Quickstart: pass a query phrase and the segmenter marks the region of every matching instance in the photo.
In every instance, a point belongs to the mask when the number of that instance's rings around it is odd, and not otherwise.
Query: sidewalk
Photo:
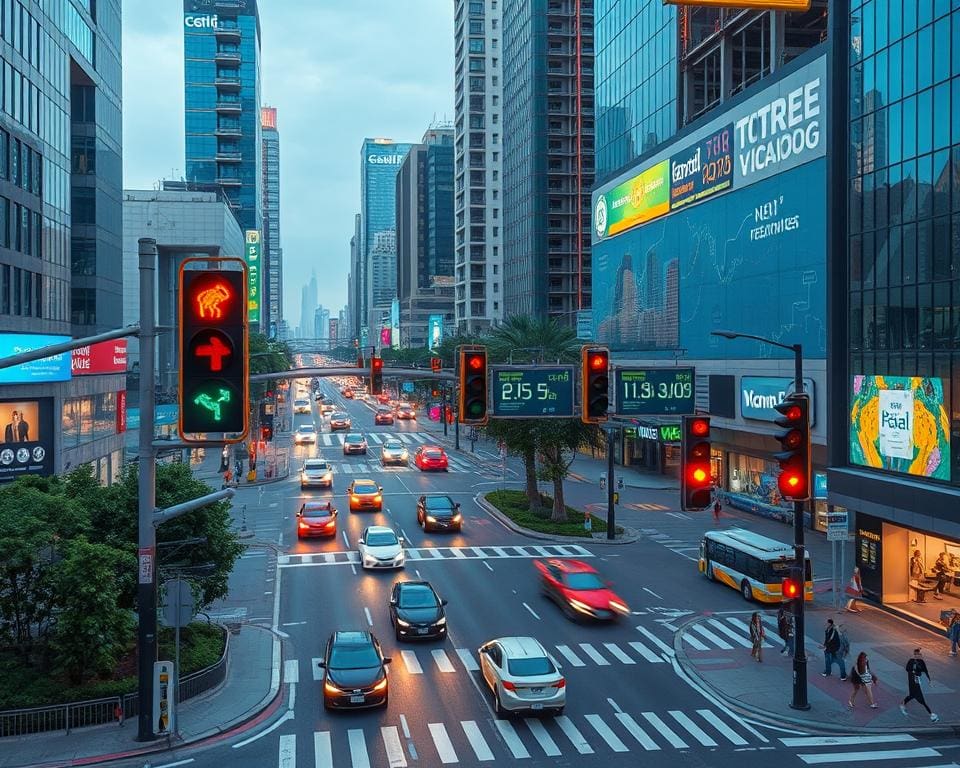
[[[702,616],[685,624],[675,636],[674,645],[678,662],[694,683],[739,712],[783,726],[793,725],[833,733],[878,733],[908,730],[951,733],[960,720],[960,698],[957,694],[957,675],[960,668],[960,657],[950,657],[948,639],[879,610],[863,606],[863,613],[854,613],[807,605],[805,620],[809,711],[795,710],[789,707],[792,696],[792,657],[779,654],[782,644],[776,632],[776,610],[766,609],[761,611],[767,635],[761,664],[751,658],[747,623],[753,610]],[[840,682],[835,665],[832,677],[823,677],[823,652],[819,647],[827,617],[845,626],[852,647],[846,660],[847,672],[861,650],[867,653],[872,674],[879,681],[872,689],[878,709],[870,709],[862,689],[852,711],[846,704],[854,689],[850,681]],[[907,691],[906,663],[915,647],[920,647],[934,683],[923,685],[926,701],[942,721],[933,725],[924,709],[914,702],[907,705],[907,718],[897,708]]]
[[[656,473],[642,471],[634,468],[615,464],[614,471],[614,479],[623,478],[625,487],[650,490],[668,490],[679,489],[679,481],[673,477]],[[581,453],[576,456],[570,467],[570,479],[594,484],[598,484],[601,476],[607,473],[607,459],[596,459]]]
[[[166,752],[234,729],[251,720],[266,709],[276,698],[280,688],[279,664],[280,654],[279,640],[266,629],[245,625],[238,635],[231,635],[228,666],[224,682],[217,688],[180,704],[178,715],[180,739],[161,739],[148,743],[136,742],[138,724],[135,718],[125,722],[123,726],[109,725],[76,729],[67,734],[61,731],[12,738],[0,739],[0,768],[22,768],[26,766],[49,766],[92,765],[114,759],[152,753]]]

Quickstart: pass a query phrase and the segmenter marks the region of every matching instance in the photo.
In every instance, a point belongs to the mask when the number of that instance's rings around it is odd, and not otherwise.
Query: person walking
[[[841,645],[841,637],[832,619],[827,619],[825,630],[824,643],[819,646],[824,650],[824,657],[825,667],[823,672],[821,672],[821,676],[830,678],[834,662],[840,667],[840,680],[845,681],[847,677],[844,659],[839,653]]]
[[[927,675],[928,682],[932,682],[927,666],[921,656],[921,648],[914,648],[913,657],[909,659],[905,667],[908,678],[908,694],[898,707],[904,716],[909,716],[905,706],[910,700],[915,700],[926,709],[930,716],[931,723],[941,720],[937,714],[932,712],[925,700],[921,685],[922,675]]]
[[[754,612],[751,618],[749,627],[752,646],[751,655],[758,663],[762,661],[762,649],[765,633],[764,627],[761,620],[759,612]]]
[[[958,644],[960,644],[960,613],[955,612],[951,618],[946,633],[951,642],[951,647],[950,656],[955,657],[957,656],[957,652]]]
[[[850,677],[854,688],[853,692],[848,701],[848,707],[853,710],[855,701],[861,689],[863,689],[869,704],[870,708],[877,709],[878,707],[874,700],[872,692],[872,686],[878,682],[871,672],[867,655],[865,652],[860,652],[854,664],[851,669]]]
[[[719,522],[721,516],[722,506],[720,499],[717,497],[713,506],[714,516],[715,522]]]
[[[934,598],[942,600],[942,596],[952,578],[952,573],[946,560],[946,553],[940,553],[938,558],[933,567],[937,582],[934,593]]]
[[[789,653],[792,657],[794,651],[793,632],[793,614],[788,604],[784,603],[779,608],[777,617],[778,635],[784,642],[784,646],[780,653],[784,655]]]
[[[224,472],[222,489],[229,488],[232,483],[233,476],[231,471],[229,468]]]
[[[840,640],[839,648],[837,653],[841,663],[841,669],[845,668],[847,662],[846,661],[850,653],[850,642],[844,625],[842,623],[837,625],[837,629]]]
[[[858,567],[854,567],[852,576],[845,590],[849,598],[845,609],[850,612],[861,612],[857,602],[862,596],[863,592],[860,574]]]

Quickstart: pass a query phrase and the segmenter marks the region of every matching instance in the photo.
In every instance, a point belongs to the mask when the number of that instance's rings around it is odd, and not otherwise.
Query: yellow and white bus
[[[706,531],[700,545],[699,570],[709,579],[719,581],[739,591],[745,599],[771,603],[780,603],[782,579],[789,576],[791,567],[795,565],[794,546],[742,529],[728,529],[721,531]],[[805,552],[805,601],[813,600],[813,577],[809,552]]]

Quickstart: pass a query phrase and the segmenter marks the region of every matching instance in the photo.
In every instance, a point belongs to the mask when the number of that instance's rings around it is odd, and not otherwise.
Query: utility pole
[[[613,540],[615,536],[614,473],[615,469],[614,460],[614,450],[615,442],[614,437],[615,431],[613,427],[608,425],[606,429],[607,435],[607,470],[607,532],[606,539]]]

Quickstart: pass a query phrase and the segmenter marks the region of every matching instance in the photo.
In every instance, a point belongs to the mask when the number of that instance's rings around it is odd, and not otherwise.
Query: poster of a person
[[[2,440],[3,444],[35,442],[41,438],[37,433],[36,426],[38,422],[38,402],[24,401],[26,402],[8,402],[0,404],[0,423],[3,427]]]

